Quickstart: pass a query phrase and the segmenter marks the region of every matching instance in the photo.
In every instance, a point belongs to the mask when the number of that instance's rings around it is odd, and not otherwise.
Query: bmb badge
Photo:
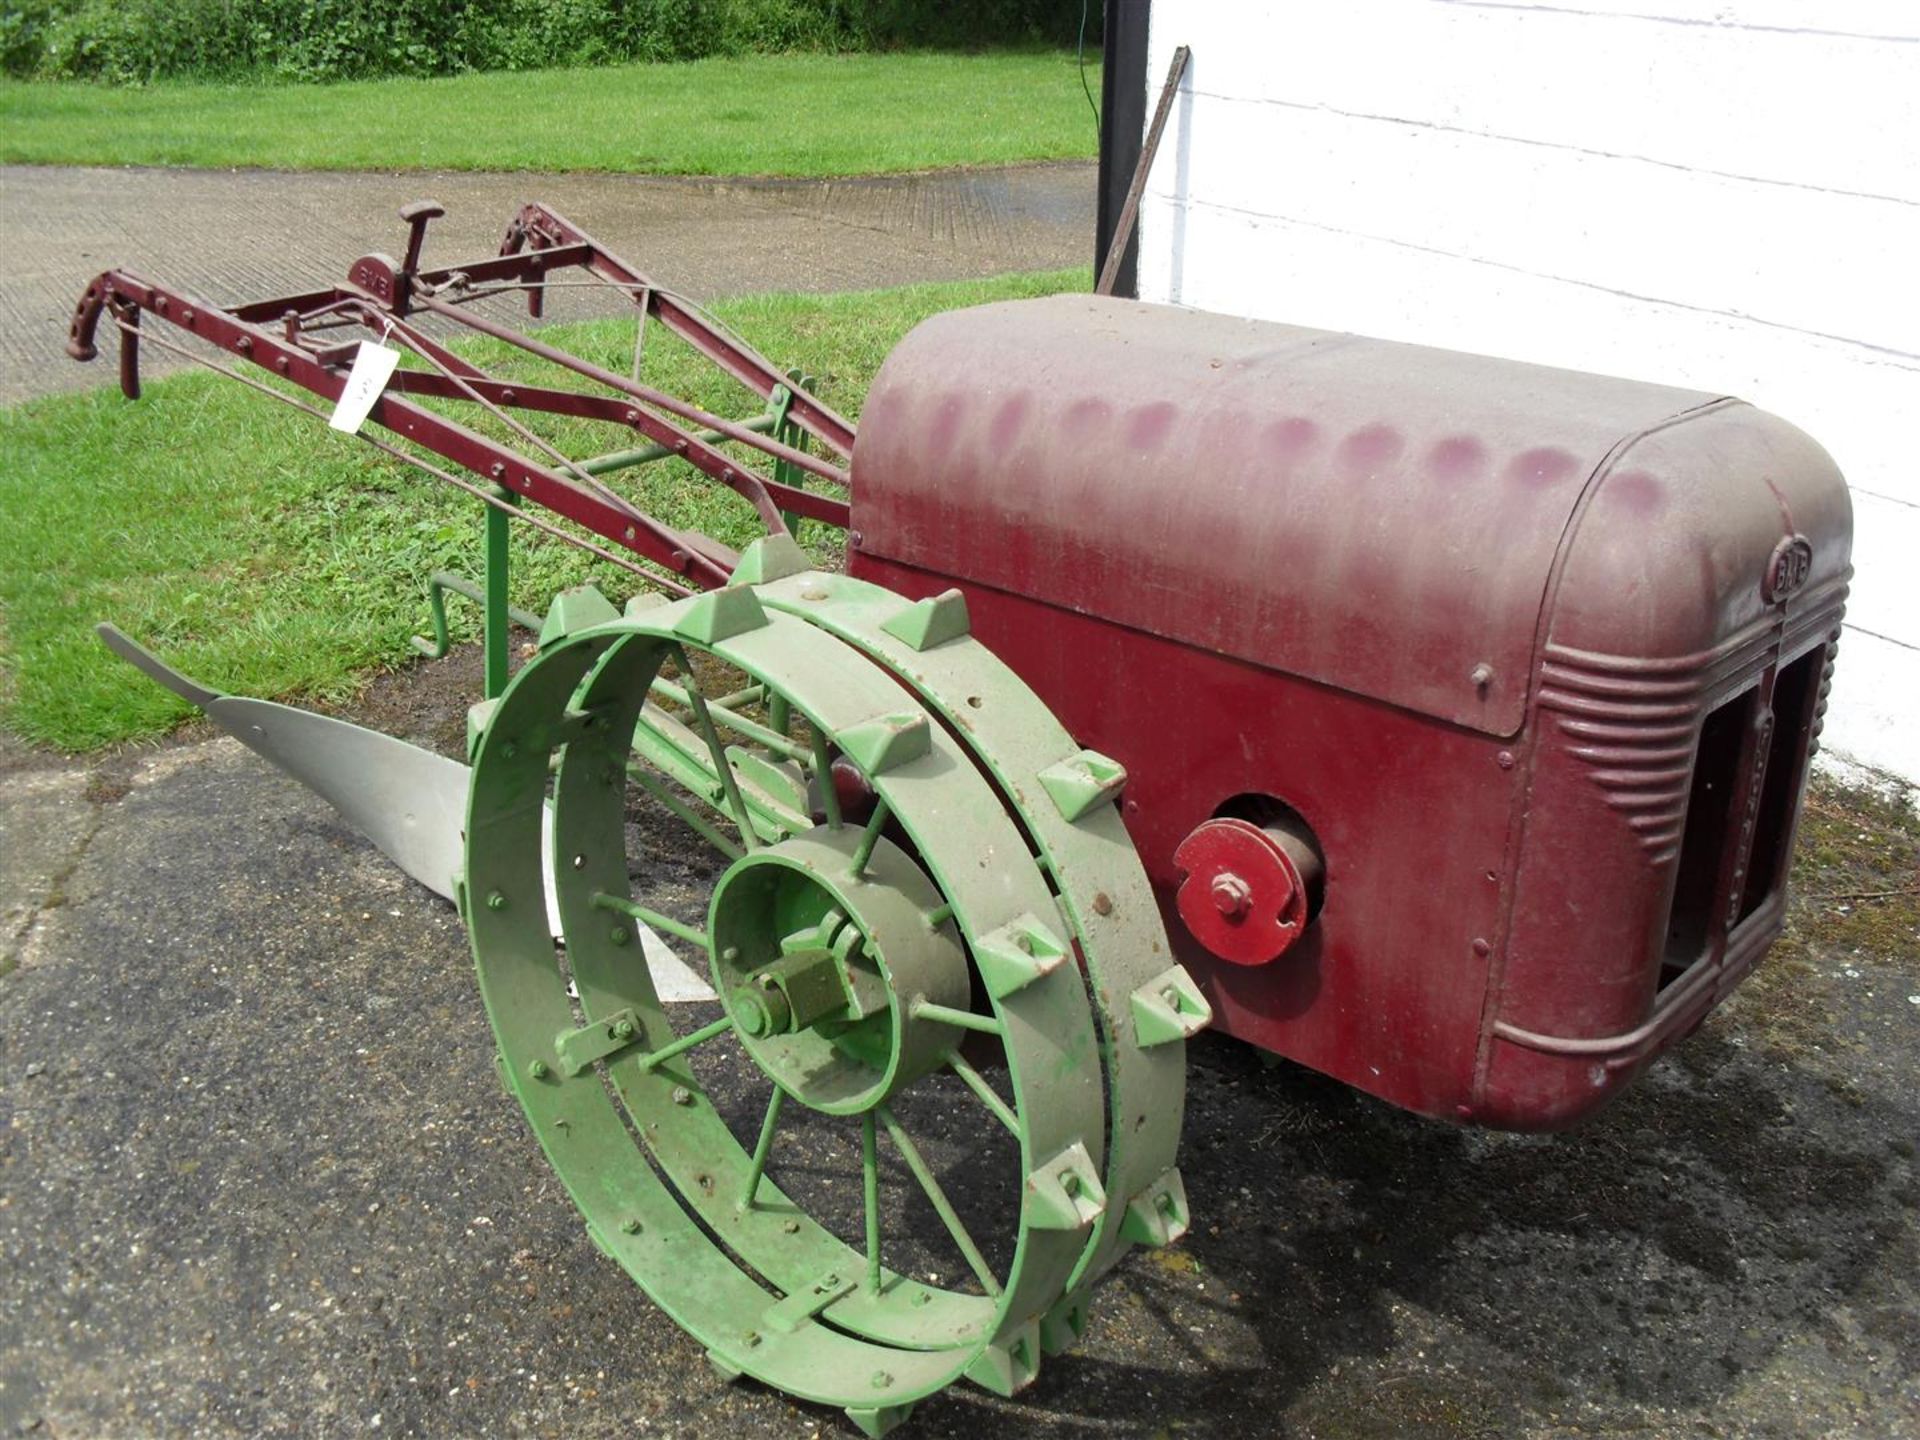
[[[1780,541],[1771,554],[1762,584],[1763,596],[1769,603],[1784,601],[1803,585],[1812,568],[1812,547],[1806,536],[1794,535]]]

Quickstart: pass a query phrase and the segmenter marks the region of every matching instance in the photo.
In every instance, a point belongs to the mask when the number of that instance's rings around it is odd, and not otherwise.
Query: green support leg
[[[509,512],[494,506],[487,506],[485,511],[484,699],[498,699],[506,690],[509,678],[509,647],[511,623],[509,601]],[[509,503],[517,498],[503,487],[496,487],[495,494]]]

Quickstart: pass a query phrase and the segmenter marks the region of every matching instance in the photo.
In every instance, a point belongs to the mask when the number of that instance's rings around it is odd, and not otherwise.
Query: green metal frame
[[[511,512],[491,504],[483,507],[483,576],[478,584],[452,572],[436,572],[429,577],[428,598],[433,638],[414,636],[412,646],[428,659],[443,659],[451,644],[444,597],[447,591],[467,598],[482,606],[484,667],[483,699],[497,700],[506,690],[510,673],[510,630],[515,624],[538,632],[542,620],[509,604]],[[797,449],[805,449],[806,433],[788,418],[794,396],[789,386],[775,386],[766,412],[734,423],[740,428],[773,437]],[[677,457],[678,451],[663,445],[653,444],[596,456],[577,463],[572,468],[595,477]],[[804,489],[804,473],[787,460],[775,459],[775,480]],[[495,485],[488,488],[495,500],[517,507],[520,497],[506,487]],[[792,385],[811,392],[813,379],[796,370],[787,372]],[[699,432],[702,442],[719,444],[729,438],[719,431]],[[786,515],[788,530],[797,533],[799,516]]]

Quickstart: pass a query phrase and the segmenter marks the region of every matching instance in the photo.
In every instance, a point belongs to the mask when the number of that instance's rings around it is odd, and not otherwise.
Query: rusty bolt
[[[1214,878],[1211,887],[1211,896],[1219,913],[1229,919],[1236,920],[1244,917],[1250,908],[1252,897],[1251,888],[1243,878],[1231,872],[1223,872]]]

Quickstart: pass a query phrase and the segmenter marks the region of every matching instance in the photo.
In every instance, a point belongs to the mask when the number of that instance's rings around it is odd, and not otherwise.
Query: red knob
[[[1178,847],[1173,860],[1184,876],[1175,902],[1187,929],[1214,955],[1241,966],[1263,965],[1278,958],[1299,938],[1309,918],[1307,880],[1287,838],[1243,820],[1223,817],[1202,823]],[[1308,863],[1317,868],[1317,860],[1302,847]]]

